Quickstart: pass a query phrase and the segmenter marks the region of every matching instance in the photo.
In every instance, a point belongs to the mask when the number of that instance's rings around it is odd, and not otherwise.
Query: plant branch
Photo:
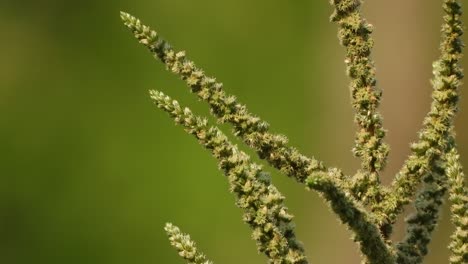
[[[404,220],[407,222],[406,233],[404,240],[397,245],[398,253],[398,263],[422,263],[423,259],[428,254],[428,246],[431,240],[432,234],[437,225],[439,218],[439,213],[447,188],[447,176],[445,170],[446,163],[439,156],[432,164],[431,172],[425,175],[423,179],[424,182],[422,190],[417,195],[414,206],[416,212]]]
[[[269,124],[249,112],[245,105],[238,102],[235,96],[229,95],[223,90],[223,85],[214,78],[206,76],[203,70],[199,68],[191,61],[187,59],[184,51],[177,52],[164,40],[154,31],[147,26],[143,25],[138,19],[126,13],[121,12],[121,17],[125,24],[132,32],[139,41],[144,45],[158,58],[165,64],[167,69],[180,76],[187,84],[193,93],[209,104],[212,114],[222,122],[227,122],[233,125],[234,129],[234,134],[242,139],[247,145],[255,150],[260,158],[268,161],[270,165],[301,183],[305,183],[306,178],[314,172],[324,171],[328,170],[322,163],[314,158],[310,158],[302,154],[295,148],[288,146],[288,141],[286,137],[282,135],[274,134],[269,132]]]
[[[288,176],[316,191],[327,201],[342,223],[346,224],[352,232],[354,241],[359,244],[366,264],[420,264],[427,253],[432,234],[438,222],[439,212],[445,192],[449,189],[450,195],[452,218],[455,228],[449,248],[452,252],[450,264],[468,263],[468,194],[455,142],[453,120],[458,111],[459,89],[463,76],[460,62],[464,45],[461,38],[463,32],[461,4],[459,0],[443,0],[444,17],[439,59],[433,63],[432,96],[431,107],[425,118],[416,143],[411,144],[411,152],[389,188],[381,185],[379,175],[386,165],[389,148],[384,139],[386,132],[383,128],[383,119],[378,110],[383,92],[377,87],[376,70],[371,55],[373,46],[372,27],[361,15],[362,0],[329,0],[335,9],[330,19],[338,24],[338,38],[347,51],[345,60],[357,127],[353,154],[361,160],[361,167],[353,177],[345,176],[338,168],[328,168],[319,160],[307,157],[291,146],[285,136],[269,132],[269,124],[248,111],[247,107],[225,91],[222,84],[206,74],[186,57],[185,51],[177,51],[156,32],[131,15],[121,12],[122,21],[142,44],[171,71],[179,76],[199,98],[209,105],[211,113],[222,123],[231,123],[234,134],[272,166]],[[243,221],[249,225],[258,250],[267,256],[270,264],[308,263],[304,250],[294,232],[293,218],[284,204],[285,198],[271,182],[270,175],[228,139],[217,126],[209,126],[207,120],[192,113],[190,109],[181,107],[178,102],[158,91],[150,91],[150,95],[157,107],[165,111],[216,158],[220,169],[228,179],[230,191],[235,194],[236,205],[243,210]],[[213,264],[196,247],[189,235],[181,233],[178,227],[168,224],[164,227],[172,244],[189,264]],[[407,225],[405,238],[394,247],[390,236],[398,215],[403,211],[403,207],[410,202],[418,189],[414,205],[415,213],[406,219]]]
[[[371,38],[372,26],[362,16],[360,12],[361,0],[331,0],[331,4],[335,7],[331,20],[339,25],[339,31],[338,36],[341,43],[346,49],[346,57],[345,62],[347,66],[347,73],[351,80],[350,85],[352,100],[352,104],[355,111],[355,122],[358,126],[358,130],[356,134],[353,152],[355,156],[361,158],[361,167],[363,171],[360,175],[365,177],[354,178],[352,183],[354,195],[360,199],[371,204],[371,206],[379,203],[381,199],[379,173],[385,166],[389,150],[389,146],[382,141],[386,133],[382,126],[382,118],[378,110],[382,93],[376,86],[375,69],[374,63],[371,58],[371,53],[373,45],[373,39]]]
[[[359,202],[354,199],[350,193],[343,192],[342,188],[338,188],[339,183],[335,181],[337,176],[335,171],[331,170],[326,173],[318,173],[308,178],[307,183],[309,188],[319,191],[330,204],[333,211],[339,216],[340,220],[350,228],[354,234],[354,240],[360,244],[361,252],[367,257],[367,263],[374,264],[391,264],[395,263],[395,259],[393,251],[390,245],[391,241],[386,241],[381,235],[377,225],[374,225],[375,221],[372,217]]]
[[[432,81],[433,91],[431,108],[424,121],[423,128],[419,133],[419,141],[411,146],[412,153],[406,161],[392,184],[392,191],[387,196],[381,205],[380,209],[382,213],[387,219],[383,221],[388,225],[393,224],[396,220],[397,216],[402,212],[403,206],[409,203],[417,188],[424,176],[432,173],[437,172],[437,162],[449,149],[451,145],[449,141],[454,118],[458,110],[457,105],[459,98],[458,91],[463,75],[459,62],[462,56],[462,52],[463,44],[461,38],[463,32],[463,28],[461,20],[461,6],[457,0],[445,0],[443,6],[445,12],[444,23],[442,27],[441,56],[433,65],[433,71],[434,77]]]
[[[230,189],[236,196],[236,203],[244,212],[243,219],[253,230],[252,238],[257,242],[258,249],[268,257],[271,264],[295,263],[304,264],[308,263],[301,244],[296,238],[292,221],[293,217],[283,203],[284,197],[271,182],[269,174],[263,171],[260,166],[250,161],[249,156],[233,145],[223,133],[216,127],[208,127],[207,120],[194,115],[189,109],[180,107],[179,103],[160,92],[150,91],[151,97],[159,108],[169,113],[176,123],[182,125],[188,133],[196,137],[205,148],[211,151],[212,155],[218,160],[220,168],[229,180]]]

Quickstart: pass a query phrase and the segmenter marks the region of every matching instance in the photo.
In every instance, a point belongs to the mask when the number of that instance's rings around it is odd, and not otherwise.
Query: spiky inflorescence
[[[246,211],[244,219],[254,230],[253,237],[257,242],[260,251],[266,253],[273,263],[306,263],[305,257],[302,253],[302,249],[296,240],[290,224],[291,216],[287,214],[286,209],[282,204],[284,198],[270,182],[268,174],[262,171],[261,167],[249,161],[249,157],[230,143],[226,136],[216,127],[208,127],[207,120],[194,116],[188,108],[182,109],[177,102],[160,92],[151,91],[151,96],[157,106],[170,114],[178,124],[183,125],[187,132],[197,137],[200,143],[212,151],[213,155],[219,160],[220,168],[228,177],[232,191],[238,196],[237,205]],[[326,173],[319,173],[309,177],[307,181],[308,187],[317,190],[323,194],[324,198],[330,202],[332,208],[340,217],[344,223],[349,225],[355,233],[355,240],[360,242],[362,250],[371,263],[394,263],[392,253],[383,240],[376,225],[366,211],[347,193],[342,191],[337,182],[332,179],[338,179],[341,174],[337,171],[330,170]],[[288,244],[293,248],[286,251],[277,248],[287,248]],[[282,236],[292,236],[286,241]],[[274,233],[266,236],[265,231]]]
[[[395,263],[395,259],[393,249],[386,242],[379,231],[378,226],[374,224],[375,222],[370,213],[363,207],[347,192],[343,192],[337,181],[333,180],[337,178],[336,172],[331,170],[327,173],[318,174],[313,177],[309,177],[307,181],[309,187],[320,191],[327,201],[335,201],[329,204],[332,209],[339,217],[342,222],[347,225],[353,232],[353,239],[360,244],[361,251],[366,258],[366,263],[381,264],[391,264]]]
[[[283,203],[284,197],[271,182],[269,174],[263,171],[260,166],[250,161],[249,156],[236,148],[217,127],[209,127],[206,119],[196,116],[187,108],[181,108],[178,102],[158,91],[150,91],[151,97],[159,108],[169,113],[176,123],[182,125],[188,133],[196,137],[201,144],[210,151],[219,163],[219,167],[228,178],[231,192],[235,193],[237,206],[244,210],[243,220],[253,229],[252,238],[256,241],[259,251],[264,253],[269,259],[269,263],[276,264],[286,264],[291,263],[306,264],[307,262],[301,243],[296,239],[293,229],[292,217]]]
[[[353,152],[355,156],[360,157],[363,171],[359,175],[364,177],[353,178],[354,192],[361,200],[368,201],[371,205],[377,204],[381,200],[380,193],[379,171],[384,168],[389,150],[388,145],[383,142],[385,131],[382,126],[382,118],[377,109],[380,103],[382,91],[376,88],[375,67],[371,57],[371,52],[373,45],[373,41],[370,35],[372,31],[372,25],[368,23],[362,17],[360,13],[361,0],[331,0],[331,4],[336,8],[330,19],[339,25],[339,31],[338,36],[342,45],[346,48],[346,57],[345,62],[347,66],[347,73],[351,80],[350,86],[352,99],[352,104],[355,110],[355,121],[358,126]]]
[[[451,242],[449,245],[452,255],[449,260],[453,264],[459,264],[468,263],[468,191],[465,185],[465,178],[456,148],[454,148],[447,154],[446,159],[447,165],[446,170],[449,186],[449,199],[452,203],[451,207],[452,221],[455,227],[455,230],[451,237]]]
[[[446,164],[440,160],[434,160],[432,167],[432,172],[428,174],[424,177],[424,185],[422,191],[416,196],[415,205],[416,212],[404,220],[408,224],[404,240],[397,245],[398,253],[398,263],[405,264],[411,264],[422,263],[424,257],[428,252],[428,246],[431,240],[432,233],[436,227],[438,222],[440,206],[442,205],[445,192],[447,188],[447,178],[445,172],[445,168]]]
[[[419,134],[419,141],[411,145],[412,154],[408,158],[392,184],[392,190],[382,204],[382,212],[388,219],[388,224],[393,224],[398,216],[402,211],[404,205],[409,203],[423,177],[428,188],[439,185],[440,161],[450,148],[452,144],[450,139],[453,126],[453,120],[457,110],[457,103],[459,99],[458,91],[463,75],[459,62],[462,56],[463,44],[461,38],[463,32],[461,5],[457,0],[445,0],[443,5],[445,13],[442,29],[441,56],[433,65],[433,71],[434,77],[432,81],[433,88],[431,108],[424,121],[423,128]],[[434,204],[430,213],[424,212],[424,204],[419,211],[416,204],[417,214],[431,214],[432,218],[437,218],[438,206]],[[430,232],[418,235],[417,241],[426,241]],[[409,225],[424,224],[411,218]],[[422,195],[418,200],[423,200],[428,193],[423,190]],[[439,195],[443,195],[442,185],[440,191]],[[433,201],[438,204],[439,197]]]
[[[286,174],[294,177],[300,182],[306,183],[306,179],[310,180],[316,176],[321,177],[328,175],[328,171],[333,171],[334,177],[333,182],[338,184],[333,188],[322,188],[315,184],[309,184],[308,186],[320,192],[336,192],[345,193],[345,186],[339,184],[344,176],[339,169],[332,168],[327,169],[317,160],[308,158],[302,155],[294,148],[287,146],[287,141],[285,137],[268,133],[268,124],[248,112],[245,106],[236,102],[235,97],[226,94],[222,89],[222,85],[213,78],[208,77],[190,61],[186,59],[185,52],[175,52],[168,43],[159,37],[157,33],[144,25],[137,19],[126,13],[120,13],[126,26],[130,28],[138,40],[143,44],[157,57],[163,61],[167,68],[180,75],[187,83],[193,92],[197,93],[199,97],[210,104],[212,113],[223,122],[229,122],[234,125],[234,133],[244,139],[246,143],[257,151],[261,158],[265,158],[275,167]],[[348,209],[339,207],[345,204],[349,206],[360,206],[351,202],[334,201],[335,197],[342,198],[330,193],[323,196],[330,200],[332,206],[338,214],[345,214]],[[342,221],[349,224],[354,222],[349,219]],[[159,93],[153,92],[153,98]],[[328,186],[330,182],[324,181]],[[347,215],[341,218],[346,219]]]
[[[189,235],[182,233],[178,227],[170,223],[166,223],[165,230],[169,238],[171,245],[176,248],[178,252],[181,257],[188,261],[189,264],[214,264],[209,260],[208,260],[204,254],[198,251],[195,242],[191,239]]]
[[[288,146],[287,138],[283,135],[273,134],[269,132],[269,124],[258,117],[250,113],[245,106],[237,101],[235,96],[229,95],[223,90],[223,85],[214,78],[206,76],[203,70],[199,68],[191,61],[187,59],[184,51],[176,51],[154,31],[147,26],[142,24],[140,20],[122,11],[121,16],[125,24],[133,33],[138,40],[143,44],[159,59],[166,65],[167,69],[180,76],[187,84],[193,93],[197,94],[199,98],[207,102],[210,106],[212,114],[222,122],[227,122],[232,124],[234,128],[234,134],[242,138],[244,142],[258,153],[259,157],[268,161],[271,165],[287,175],[294,178],[299,182],[304,183],[307,177],[316,172],[322,172],[327,170],[320,161],[304,156],[295,148]]]
[[[371,27],[360,15],[361,0],[331,0],[336,9],[331,19],[340,25],[339,38],[347,50],[346,64],[351,81],[353,104],[356,111],[356,121],[361,129],[357,134],[354,152],[362,161],[362,169],[351,179],[335,168],[326,168],[321,162],[306,157],[288,145],[286,137],[268,132],[268,124],[250,113],[245,106],[237,102],[234,96],[228,95],[214,78],[207,77],[202,70],[185,57],[185,52],[177,52],[154,31],[129,14],[121,13],[121,17],[139,41],[143,44],[173,72],[179,75],[199,97],[209,103],[212,113],[222,122],[230,122],[234,127],[234,133],[277,169],[316,190],[329,202],[332,209],[353,232],[354,239],[359,243],[366,258],[365,263],[420,263],[426,253],[431,234],[437,223],[438,213],[446,188],[447,180],[450,184],[453,219],[456,228],[450,247],[453,253],[451,263],[467,263],[467,192],[463,184],[463,175],[456,151],[453,136],[453,117],[457,111],[458,91],[463,75],[459,63],[463,45],[461,41],[463,30],[461,23],[461,6],[457,0],[444,0],[444,9],[446,13],[440,59],[434,63],[433,100],[430,110],[424,121],[424,126],[419,135],[419,142],[412,144],[412,153],[403,166],[392,185],[392,189],[382,188],[379,182],[379,172],[385,165],[389,147],[382,141],[385,133],[382,127],[382,119],[377,110],[382,93],[376,88],[375,70],[370,54],[373,43],[370,37]],[[187,108],[182,109],[177,102],[159,92],[152,91],[151,95],[158,107],[165,110],[219,160],[219,165],[229,180],[231,191],[236,194],[236,204],[244,210],[244,219],[253,229],[253,237],[257,242],[259,250],[267,255],[272,263],[307,263],[301,246],[293,232],[291,218],[283,204],[284,198],[270,182],[269,177],[259,166],[251,162],[246,154],[238,150],[217,127],[208,127],[206,120],[195,116]],[[390,240],[391,228],[403,206],[409,202],[422,179],[424,184],[415,201],[416,213],[407,220],[407,237],[394,248]],[[372,212],[367,212],[361,202],[370,206]]]

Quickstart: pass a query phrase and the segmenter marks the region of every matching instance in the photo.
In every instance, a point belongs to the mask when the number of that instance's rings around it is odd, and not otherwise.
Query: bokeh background
[[[235,207],[225,179],[217,169],[215,160],[167,116],[152,105],[147,90],[156,88],[176,98],[199,114],[208,115],[207,106],[190,94],[182,81],[170,73],[136,42],[119,19],[119,10],[128,11],[155,28],[178,49],[185,50],[196,63],[224,83],[227,91],[234,94],[254,112],[270,122],[274,131],[288,135],[292,144],[308,155],[314,155],[329,165],[342,167],[349,175],[357,169],[359,161],[350,155],[355,131],[344,65],[344,49],[338,45],[335,25],[327,20],[332,10],[327,1],[208,0],[188,1],[176,0],[138,1],[73,1],[1,0],[0,8],[0,263],[11,264],[35,263],[104,264],[184,263],[169,245],[163,227],[165,222],[173,222],[192,235],[204,252],[217,263],[262,263],[266,259],[257,253],[248,227],[241,222],[241,211]],[[376,29],[374,57],[378,70],[379,86],[385,90],[381,109],[392,150],[383,181],[388,184],[409,152],[409,142],[414,141],[430,102],[431,62],[437,58],[441,17],[440,1],[394,1],[367,1],[363,12]],[[358,247],[349,240],[350,234],[336,219],[316,193],[307,191],[293,181],[271,170],[274,182],[287,197],[287,204],[296,216],[297,234],[304,243],[312,263],[359,263]],[[436,232],[427,263],[446,263],[449,253],[446,247],[452,230],[446,205],[440,227]],[[463,164],[468,168],[468,99],[463,97],[456,125]],[[400,224],[394,236],[401,239],[404,226]],[[229,126],[221,126],[228,133]]]

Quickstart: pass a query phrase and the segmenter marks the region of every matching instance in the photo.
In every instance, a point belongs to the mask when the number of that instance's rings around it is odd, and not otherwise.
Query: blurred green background
[[[188,105],[197,113],[208,115],[207,106],[190,94],[182,81],[164,69],[132,36],[120,21],[119,11],[124,10],[138,17],[157,30],[178,49],[187,50],[188,55],[209,74],[215,76],[252,111],[271,123],[273,131],[288,135],[290,142],[306,154],[316,156],[327,164],[341,167],[349,174],[358,169],[358,161],[351,156],[354,133],[353,117],[344,66],[344,51],[336,39],[336,26],[327,20],[332,10],[327,1],[207,0],[190,1],[174,0],[140,1],[23,1],[1,0],[0,8],[0,175],[0,263],[10,264],[35,263],[110,263],[115,264],[184,263],[169,245],[163,229],[164,223],[170,221],[192,235],[204,252],[217,263],[264,263],[264,256],[258,255],[248,227],[241,222],[241,211],[235,207],[225,179],[217,169],[215,160],[167,116],[152,105],[147,89],[159,89]],[[409,142],[416,140],[416,133],[429,106],[431,63],[437,58],[441,17],[440,1],[369,1],[364,8],[365,16],[374,24],[376,45],[374,55],[378,70],[379,85],[384,89],[382,109],[392,151],[383,182],[389,183],[407,155]],[[359,263],[358,247],[349,240],[350,234],[336,219],[316,193],[305,191],[303,187],[271,170],[275,183],[287,197],[287,204],[295,215],[299,239],[305,243],[308,255],[312,263]],[[436,234],[426,263],[446,263],[449,253],[446,247],[452,229],[445,205],[441,225]],[[468,168],[468,102],[465,95],[457,122],[458,139],[464,165]],[[400,224],[394,238],[401,238],[404,226]]]

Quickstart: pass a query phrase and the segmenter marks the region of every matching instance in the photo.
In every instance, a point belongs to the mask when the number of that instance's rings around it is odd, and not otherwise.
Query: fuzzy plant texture
[[[141,43],[172,72],[180,76],[194,94],[209,105],[212,114],[222,123],[232,124],[234,134],[274,168],[311,190],[318,192],[336,215],[352,232],[354,241],[359,244],[364,264],[422,263],[439,217],[439,211],[447,191],[451,206],[451,217],[455,229],[448,247],[452,252],[448,262],[454,264],[468,263],[468,193],[456,145],[453,121],[456,114],[460,88],[463,75],[461,67],[463,26],[461,20],[462,11],[460,1],[454,0],[443,0],[442,5],[444,12],[439,59],[433,63],[432,103],[419,134],[418,141],[411,144],[411,153],[389,186],[381,185],[380,175],[385,166],[390,147],[384,141],[386,132],[383,126],[382,117],[378,110],[382,95],[381,91],[376,85],[375,67],[371,56],[373,45],[372,33],[373,27],[361,15],[362,0],[331,0],[334,11],[330,19],[337,24],[339,40],[346,50],[345,60],[357,128],[353,152],[361,161],[361,168],[353,175],[345,175],[340,169],[327,166],[315,158],[306,156],[290,145],[285,136],[271,132],[269,124],[251,112],[232,95],[227,93],[220,82],[208,75],[192,61],[188,59],[184,51],[177,51],[155,31],[130,14],[122,12],[121,17],[124,23]],[[211,152],[229,183],[230,191],[236,196],[236,205],[243,210],[243,221],[250,227],[259,252],[263,253],[270,263],[279,264],[294,263],[309,264],[302,244],[295,235],[293,218],[284,204],[284,197],[272,183],[269,174],[258,164],[254,163],[246,153],[239,150],[219,128],[161,92],[152,90],[149,95],[158,108],[164,111],[189,134],[194,136],[202,146]],[[199,251],[189,235],[181,233],[179,228],[169,223],[165,227],[171,244],[188,263],[204,264],[213,263]],[[399,242],[390,240],[392,229],[404,206],[412,203],[416,212],[406,219],[406,236]]]

